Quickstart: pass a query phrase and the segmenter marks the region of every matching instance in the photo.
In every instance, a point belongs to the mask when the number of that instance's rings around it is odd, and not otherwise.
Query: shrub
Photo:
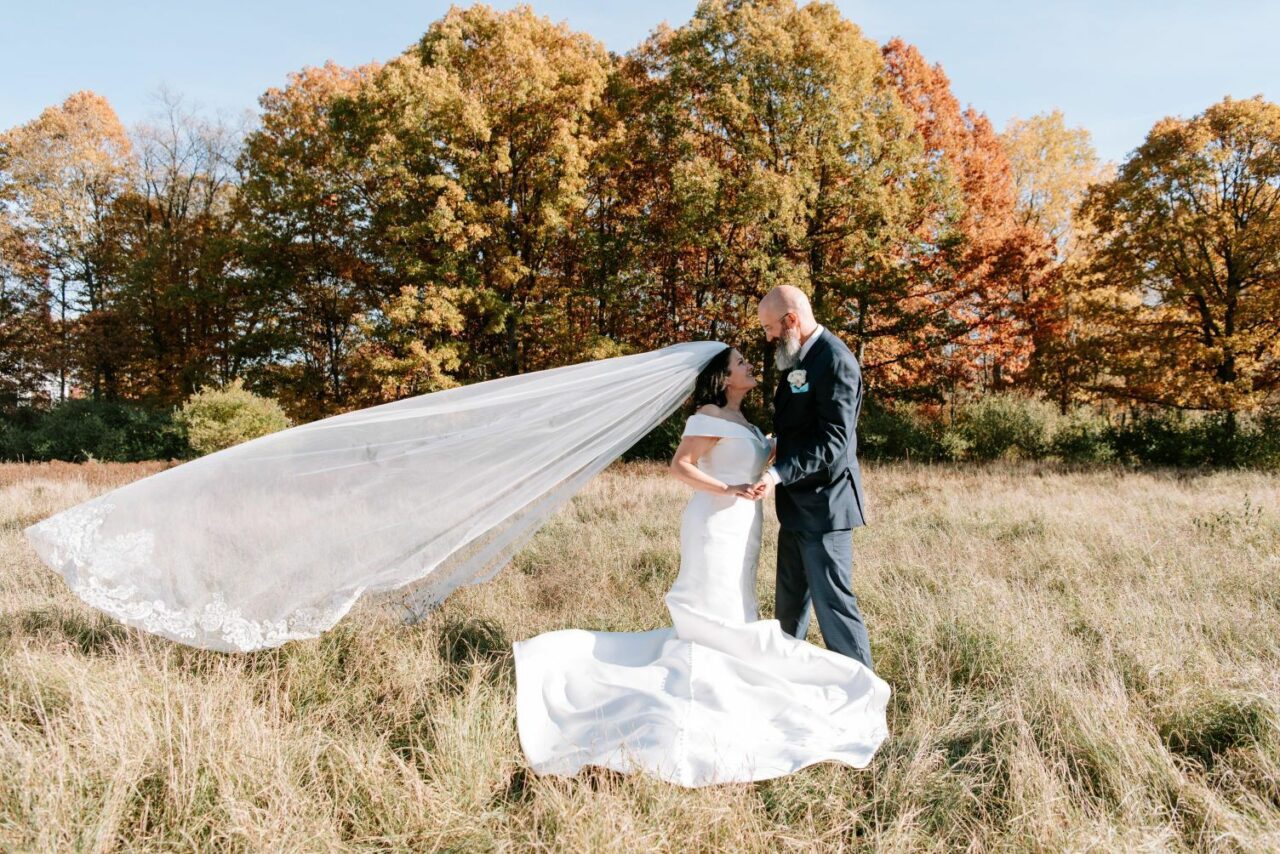
[[[1232,418],[1224,413],[1191,413],[1168,410],[1132,410],[1104,427],[1089,426],[1089,441],[1101,443],[1100,451],[1109,449],[1110,456],[1093,459],[1111,459],[1132,465],[1152,465],[1176,467],[1244,467],[1268,469],[1280,468],[1280,412],[1272,411]]]
[[[38,461],[59,460],[78,462],[92,460],[126,462],[187,457],[190,452],[181,431],[174,423],[171,411],[134,403],[71,398],[46,410],[22,408],[6,414],[0,434],[0,458]]]
[[[1049,444],[1049,452],[1062,461],[1073,463],[1093,463],[1108,462],[1115,459],[1116,453],[1110,441],[1110,424],[1100,412],[1084,407],[1078,407],[1065,416],[1058,419]]]
[[[1130,464],[1149,464],[1171,466],[1193,465],[1200,455],[1189,444],[1189,432],[1186,428],[1186,416],[1182,413],[1172,413],[1137,411],[1125,415],[1108,430],[1108,441],[1113,448],[1117,459]]]
[[[1257,415],[1251,419],[1251,434],[1253,438],[1248,456],[1243,463],[1253,467],[1280,471],[1280,407]]]
[[[30,406],[18,406],[6,410],[0,418],[0,459],[9,460],[25,460],[34,459],[31,447],[31,435],[47,411]]]
[[[287,428],[292,424],[281,407],[274,399],[262,397],[243,387],[243,381],[237,377],[229,386],[219,389],[204,389],[191,396],[183,405],[176,416],[176,420],[184,429],[191,448],[201,455],[212,453],[254,438]]]
[[[1217,413],[1203,417],[1197,422],[1198,444],[1206,465],[1271,469],[1280,468],[1280,409],[1236,417],[1234,425],[1225,413]]]
[[[955,448],[963,450],[964,458],[985,461],[1006,458],[1034,459],[1043,456],[1047,448],[1056,414],[1051,404],[1038,399],[1010,393],[993,393],[967,401],[959,407],[952,428],[958,438],[950,440]]]
[[[1017,393],[992,393],[960,403],[951,421],[922,405],[906,402],[886,403],[868,396],[858,424],[858,455],[865,460],[915,460],[926,462],[957,460],[1037,459],[1052,458],[1071,463],[1120,463],[1128,465],[1243,467],[1280,470],[1280,409],[1237,417],[1233,426],[1225,414],[1196,414],[1165,410],[1133,410],[1111,419],[1101,410],[1082,405],[1062,415],[1049,401]],[[669,460],[678,444],[688,412],[681,408],[623,454],[624,459]],[[768,412],[748,414],[756,423],[767,429]]]
[[[939,461],[952,458],[954,449],[944,443],[946,436],[938,419],[930,416],[919,405],[904,403],[887,406],[868,396],[864,403],[858,425],[858,453],[860,458],[875,460],[886,459],[904,459],[924,461]]]

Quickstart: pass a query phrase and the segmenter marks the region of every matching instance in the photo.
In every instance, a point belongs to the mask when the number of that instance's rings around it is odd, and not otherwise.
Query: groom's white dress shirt
[[[819,324],[808,338],[803,343],[799,352],[798,361],[803,359],[815,341],[823,331],[824,327]],[[773,465],[764,474],[769,478],[775,487],[780,481],[780,477]]]

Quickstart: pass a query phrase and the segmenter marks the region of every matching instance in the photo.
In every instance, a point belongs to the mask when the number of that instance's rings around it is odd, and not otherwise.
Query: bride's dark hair
[[[702,406],[710,403],[724,407],[727,403],[726,387],[730,372],[729,362],[733,347],[727,347],[722,352],[713,357],[697,376],[693,397],[693,407],[695,411]]]

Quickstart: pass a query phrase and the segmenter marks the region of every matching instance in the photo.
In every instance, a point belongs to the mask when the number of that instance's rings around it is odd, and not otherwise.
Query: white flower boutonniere
[[[803,369],[794,369],[787,376],[787,382],[791,385],[792,389],[797,391],[807,389],[807,372]]]

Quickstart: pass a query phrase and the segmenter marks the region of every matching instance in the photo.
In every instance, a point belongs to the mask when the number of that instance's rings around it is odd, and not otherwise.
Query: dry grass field
[[[81,604],[27,546],[20,529],[46,514],[158,469],[158,465],[4,465],[0,479],[0,850],[79,850],[762,850],[1280,850],[1280,477],[1255,473],[1136,472],[1027,465],[988,467],[868,466],[871,525],[855,534],[855,580],[880,674],[893,686],[889,738],[867,770],[824,764],[773,782],[686,790],[645,778],[592,770],[575,779],[533,776],[523,761],[515,730],[510,641],[564,626],[633,631],[667,624],[661,596],[677,572],[679,514],[688,492],[654,463],[611,467],[550,522],[496,581],[457,592],[423,623],[403,627],[386,607],[364,605],[318,640],[242,656],[198,651],[125,628]],[[770,501],[759,587],[769,617],[776,526]]]

